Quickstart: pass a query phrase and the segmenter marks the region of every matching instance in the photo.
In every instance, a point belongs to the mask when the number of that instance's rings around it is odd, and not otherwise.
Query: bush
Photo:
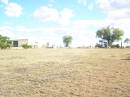
[[[3,49],[10,48],[11,44],[11,42],[8,37],[0,35],[0,49]]]
[[[130,46],[126,46],[126,48],[130,48]]]
[[[97,43],[95,46],[97,48],[102,48],[102,45],[101,45]]]
[[[119,44],[115,44],[117,45],[112,45],[111,48],[120,48]]]
[[[22,47],[25,49],[32,48],[32,46],[27,44],[23,44]]]

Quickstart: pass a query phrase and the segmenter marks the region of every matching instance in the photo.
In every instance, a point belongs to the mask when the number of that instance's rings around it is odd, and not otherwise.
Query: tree
[[[9,38],[5,36],[0,35],[0,49],[3,49],[10,48],[11,44],[11,42]]]
[[[96,32],[96,35],[97,37],[103,39],[101,40],[106,40],[109,47],[110,46],[111,48],[112,43],[117,40],[117,41],[121,40],[121,36],[122,37],[124,33],[123,30],[122,30],[118,28],[110,28],[110,26],[109,26],[105,28],[103,28],[101,29]]]
[[[71,45],[72,40],[72,36],[68,35],[67,35],[63,37],[63,42],[65,46],[65,47],[69,47],[70,43]]]

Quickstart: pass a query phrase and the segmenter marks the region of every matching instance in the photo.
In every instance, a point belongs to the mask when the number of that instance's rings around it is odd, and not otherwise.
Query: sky
[[[109,25],[112,27],[117,27],[123,30],[124,31],[124,35],[123,39],[128,38],[130,38],[130,0],[0,0],[0,34],[6,36],[10,37],[10,39],[29,39],[29,44],[33,44],[36,42],[38,42],[40,46],[44,44],[44,45],[48,42],[55,45],[59,46],[63,46],[62,37],[66,35],[70,35],[74,38],[73,39],[71,46],[73,47],[82,46],[87,46],[94,45],[97,41],[96,35],[96,31],[100,29]]]

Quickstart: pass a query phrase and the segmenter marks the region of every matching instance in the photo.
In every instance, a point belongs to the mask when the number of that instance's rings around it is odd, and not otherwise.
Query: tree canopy
[[[0,35],[0,49],[5,49],[10,47],[11,46],[11,42],[8,37]]]
[[[122,30],[118,28],[110,28],[109,26],[105,28],[103,28],[101,29],[96,32],[96,35],[97,37],[103,39],[101,40],[106,40],[109,47],[110,46],[111,46],[114,41],[118,41],[121,40],[122,37],[124,33],[123,30]]]
[[[72,40],[72,36],[68,35],[67,35],[63,37],[63,42],[65,46],[65,47],[69,47],[70,43],[71,45]]]

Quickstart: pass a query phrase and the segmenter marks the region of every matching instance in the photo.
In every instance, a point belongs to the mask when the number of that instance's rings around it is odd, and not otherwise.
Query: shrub
[[[10,48],[11,44],[11,42],[8,37],[0,35],[0,49],[3,49]]]
[[[130,48],[130,46],[126,46],[126,48]]]
[[[111,48],[120,48],[119,44],[115,44],[117,45],[112,45]]]
[[[97,48],[102,48],[102,45],[101,45],[97,43],[95,46]]]
[[[32,46],[27,44],[23,44],[22,47],[25,49],[32,48]]]

